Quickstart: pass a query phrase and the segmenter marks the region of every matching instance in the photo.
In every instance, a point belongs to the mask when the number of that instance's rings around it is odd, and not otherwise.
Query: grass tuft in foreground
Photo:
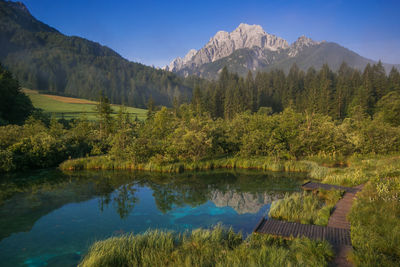
[[[361,192],[358,194],[349,217],[351,224],[351,238],[354,249],[353,256],[353,260],[357,266],[399,266],[400,260],[400,175],[396,174],[393,176],[385,176],[373,180],[367,183]]]
[[[333,256],[332,250],[328,242],[317,242],[304,239],[283,240],[266,235],[252,234],[247,239],[243,239],[241,233],[236,233],[231,229],[227,229],[217,225],[213,230],[198,229],[182,234],[156,230],[137,235],[127,235],[119,237],[113,237],[93,244],[79,266],[85,267],[92,266],[191,266],[326,266]]]
[[[332,211],[336,203],[342,196],[344,192],[337,190],[321,190],[317,192],[310,192],[304,191],[301,193],[297,192],[290,195],[286,194],[284,198],[273,202],[269,212],[269,216],[276,219],[302,223],[303,224],[314,224],[324,226],[326,226]]]

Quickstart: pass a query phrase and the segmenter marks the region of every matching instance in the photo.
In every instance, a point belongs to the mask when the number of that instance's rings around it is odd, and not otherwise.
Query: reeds
[[[398,266],[400,261],[400,175],[394,173],[394,177],[390,175],[375,179],[367,183],[362,191],[358,194],[349,217],[351,224],[351,237],[354,248],[353,256],[353,260],[357,266]]]
[[[236,233],[232,230],[217,226],[211,230],[199,229],[181,234],[156,230],[137,235],[127,235],[119,237],[113,237],[103,241],[99,241],[93,244],[79,266],[190,266],[326,266],[333,255],[330,245],[326,242],[318,242],[305,239],[284,240],[266,235],[252,234],[245,240],[240,233]]]
[[[168,172],[177,173],[185,171],[196,171],[217,169],[224,168],[233,169],[237,168],[246,169],[255,169],[271,171],[306,172],[312,170],[312,163],[305,161],[301,161],[289,160],[285,161],[266,157],[252,158],[247,159],[245,158],[232,157],[188,162],[181,162],[161,164],[157,163],[151,161],[147,163],[136,164],[125,160],[119,160],[109,156],[98,156],[94,157],[90,157],[67,160],[58,166],[63,170],[77,170],[100,169],[105,170],[120,169],[143,170],[147,171]]]
[[[332,210],[336,203],[342,197],[343,192],[336,190],[324,191],[326,190],[322,190],[317,193],[304,191],[301,193],[286,194],[284,198],[273,202],[269,212],[269,216],[276,219],[294,222],[298,222],[304,224],[313,224],[325,226],[327,225]]]

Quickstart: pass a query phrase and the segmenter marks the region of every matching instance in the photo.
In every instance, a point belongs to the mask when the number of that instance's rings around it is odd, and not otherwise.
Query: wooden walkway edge
[[[302,189],[307,190],[318,190],[322,189],[327,190],[332,190],[334,189],[346,191],[344,195],[337,203],[329,219],[327,226],[322,226],[305,224],[269,219],[261,218],[260,222],[257,224],[254,230],[255,233],[268,234],[276,236],[280,236],[288,238],[293,237],[305,237],[313,240],[317,240],[321,241],[326,240],[332,245],[336,253],[336,257],[334,263],[338,266],[352,266],[348,261],[347,263],[346,254],[352,249],[350,231],[350,224],[346,217],[351,209],[353,201],[357,192],[361,190],[363,186],[353,187],[347,187],[318,183],[308,182],[302,185]]]
[[[346,229],[314,225],[297,223],[277,220],[273,219],[264,219],[255,230],[255,232],[260,233],[273,235],[285,237],[289,238],[290,237],[306,237],[310,239],[322,241],[325,240],[332,244],[334,246],[347,245],[351,245],[350,230]]]

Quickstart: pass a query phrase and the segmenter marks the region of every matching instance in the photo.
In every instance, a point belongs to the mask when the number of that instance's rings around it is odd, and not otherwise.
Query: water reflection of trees
[[[220,207],[223,203],[236,209],[239,213],[250,212],[257,209],[266,203],[282,196],[284,192],[292,190],[297,190],[300,182],[298,175],[294,174],[251,172],[211,171],[211,172],[175,174],[170,174],[131,172],[106,172],[96,175],[95,184],[95,189],[96,193],[99,197],[99,208],[102,212],[105,207],[110,205],[111,203],[121,218],[126,218],[129,214],[133,212],[135,206],[139,200],[135,195],[138,187],[146,187],[152,190],[155,203],[157,207],[161,212],[166,213],[174,208],[188,205],[194,207],[201,205],[210,200]],[[253,209],[249,208],[249,205],[258,206]],[[249,203],[238,203],[245,201]]]
[[[0,239],[14,232],[25,231],[29,230],[35,222],[44,215],[69,203],[86,201],[95,197],[99,198],[98,208],[102,211],[107,207],[112,207],[118,213],[121,218],[127,218],[131,214],[138,203],[137,191],[139,187],[151,188],[156,206],[161,212],[165,213],[175,208],[187,205],[195,207],[205,203],[209,200],[213,201],[218,206],[225,205],[234,205],[245,199],[265,201],[265,194],[272,194],[285,192],[298,189],[298,185],[303,181],[293,174],[282,174],[276,173],[268,174],[260,172],[240,172],[218,171],[199,173],[170,174],[130,172],[82,172],[64,173],[56,170],[36,173],[37,177],[32,175],[3,179],[0,184],[0,217],[0,225],[4,232],[0,231]],[[12,222],[16,220],[24,222],[14,226]],[[240,203],[239,208],[247,206]],[[238,201],[232,200],[236,196]]]
[[[135,195],[136,190],[132,184],[127,184],[129,185],[124,185],[117,189],[115,194],[113,198],[114,202],[114,206],[117,212],[121,218],[125,218],[132,212],[134,207],[138,201],[139,200]]]

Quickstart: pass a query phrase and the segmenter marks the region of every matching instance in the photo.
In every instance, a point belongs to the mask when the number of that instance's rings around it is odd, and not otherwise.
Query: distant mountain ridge
[[[107,47],[80,37],[64,35],[55,29],[39,21],[32,16],[23,3],[0,0],[0,63],[10,70],[20,82],[22,86],[52,93],[89,99],[97,100],[101,91],[109,97],[112,103],[121,104],[137,107],[145,108],[150,96],[156,104],[165,105],[171,105],[174,99],[185,99],[190,97],[192,92],[192,81],[180,77],[173,73],[146,66],[142,64],[131,62],[121,57],[118,53]]]
[[[197,51],[193,49],[183,58],[178,57],[167,66],[163,68],[184,76],[192,75],[196,75],[207,78],[216,78],[224,66],[227,66],[229,70],[244,75],[249,71],[266,71],[274,69],[283,69],[286,73],[295,62],[301,69],[306,70],[311,67],[318,69],[325,63],[329,65],[331,69],[337,70],[342,62],[346,62],[351,67],[362,69],[369,63],[374,64],[375,61],[362,57],[354,52],[335,43],[320,41],[315,41],[305,36],[299,37],[295,42],[290,45],[284,39],[265,32],[261,26],[242,23],[234,30],[230,33],[223,31],[217,32],[204,47]],[[388,71],[394,66],[400,69],[399,65],[387,64],[383,63],[384,67]]]

